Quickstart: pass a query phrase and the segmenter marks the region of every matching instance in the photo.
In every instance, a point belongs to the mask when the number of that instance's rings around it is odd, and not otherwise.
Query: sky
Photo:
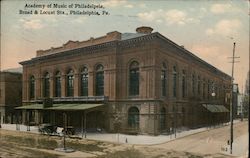
[[[54,47],[58,47],[70,40],[77,41],[87,40],[91,37],[95,38],[106,35],[107,32],[118,31],[122,33],[130,32],[134,33],[136,28],[140,26],[149,26],[153,28],[153,32],[158,32],[179,45],[184,45],[185,49],[190,51],[202,59],[226,73],[231,75],[232,67],[231,58],[233,51],[233,43],[236,43],[235,53],[239,62],[235,64],[234,74],[235,82],[239,84],[240,92],[244,86],[249,68],[249,17],[249,0],[185,0],[153,0],[136,0],[138,1],[122,0],[92,1],[74,0],[69,1],[63,0],[52,1],[50,0],[1,0],[1,61],[0,66],[1,70],[12,68],[20,67],[19,62],[30,59],[36,56],[36,50],[45,50]],[[101,15],[71,15],[70,10],[77,11],[97,11]],[[103,8],[77,8],[75,4],[103,5]],[[24,6],[27,5],[45,5],[45,8],[29,8]],[[64,5],[67,8],[49,8],[50,4]],[[42,12],[56,11],[51,15],[41,14],[40,9]],[[20,10],[25,11],[32,11],[32,14],[20,14]],[[57,15],[57,10],[67,13]],[[38,10],[38,14],[34,14],[34,10]],[[69,7],[73,3],[73,8]],[[106,14],[102,15],[103,11]]]

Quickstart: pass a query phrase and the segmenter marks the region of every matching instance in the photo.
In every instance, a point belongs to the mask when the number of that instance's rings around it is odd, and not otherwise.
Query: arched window
[[[219,94],[218,92],[219,88],[218,84],[215,82],[214,83],[214,88],[215,98],[218,98]]]
[[[177,95],[177,71],[176,66],[173,66],[173,97],[176,97]]]
[[[215,99],[213,98],[217,95],[215,93],[215,96],[214,96],[211,94],[216,92],[215,89],[215,82],[213,81],[211,81],[211,88],[210,86],[211,90],[209,95],[213,96],[212,98]]]
[[[61,73],[59,71],[56,73],[55,80],[55,97],[61,97]]]
[[[182,72],[182,96],[183,98],[186,97],[186,72],[184,69]]]
[[[134,61],[130,64],[129,71],[129,94],[130,96],[134,96],[139,95],[139,63],[135,61]]]
[[[203,95],[203,99],[205,99],[206,96],[205,95],[206,90],[205,92],[206,85],[206,81],[204,77],[203,82],[203,92],[202,90]]]
[[[31,99],[34,99],[35,97],[35,80],[34,76],[31,76],[29,82],[29,96],[30,94],[29,98]]]
[[[219,100],[220,96],[220,87],[219,83],[215,84],[217,85],[216,88],[216,96]]]
[[[198,79],[197,92],[199,96],[201,92],[201,79],[199,75],[197,79]]]
[[[67,94],[66,92],[67,96],[74,96],[74,73],[72,69],[70,69],[67,74],[66,82],[67,86],[66,85],[67,89]]]
[[[167,71],[166,64],[164,63],[162,64],[161,77],[162,91],[162,96],[166,96],[167,88]]]
[[[134,128],[139,128],[139,109],[136,107],[131,107],[130,109],[129,107],[128,114],[128,123],[129,127]]]
[[[208,86],[207,91],[207,98],[210,99],[210,87],[211,89],[210,85],[211,83],[209,79],[208,81],[208,83],[207,88]]]
[[[103,96],[104,94],[104,67],[101,65],[97,65],[96,70],[96,88],[95,86],[96,90],[96,96]]]
[[[50,95],[50,77],[48,72],[47,72],[44,77],[44,81],[43,92],[43,96],[45,97],[49,97]]]
[[[195,76],[196,75],[192,74],[192,91],[193,97],[195,94]]]
[[[162,106],[160,113],[160,126],[161,130],[167,129],[166,128],[166,109],[163,107]]]
[[[84,67],[81,72],[81,96],[88,96],[88,69],[85,67]]]

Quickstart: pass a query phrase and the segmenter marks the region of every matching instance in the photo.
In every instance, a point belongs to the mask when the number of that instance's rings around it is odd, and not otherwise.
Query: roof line
[[[170,40],[164,36],[159,33],[160,32],[156,32],[151,34],[154,34],[160,37],[161,38],[162,38],[167,41],[167,42],[171,44],[183,52],[184,52],[191,57],[195,59],[203,64],[206,64],[204,65],[208,66],[214,70],[218,71],[223,74],[226,75],[226,76],[231,78],[231,76],[220,70],[214,66],[205,61],[194,54],[188,50],[184,48],[183,48],[174,42]]]

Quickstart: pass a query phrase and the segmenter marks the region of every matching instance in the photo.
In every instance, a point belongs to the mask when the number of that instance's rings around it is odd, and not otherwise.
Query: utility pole
[[[232,154],[233,137],[233,105],[234,101],[233,97],[234,87],[234,63],[238,62],[234,60],[237,58],[238,58],[240,57],[235,57],[235,47],[236,43],[234,41],[233,46],[233,56],[229,58],[232,58],[232,67],[231,82],[231,95],[230,110],[230,154]]]

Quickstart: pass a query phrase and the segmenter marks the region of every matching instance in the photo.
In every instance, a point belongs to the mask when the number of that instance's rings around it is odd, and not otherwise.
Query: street
[[[223,126],[223,127],[211,129],[205,131],[171,140],[164,143],[153,145],[144,145],[122,144],[78,138],[66,138],[67,146],[77,150],[72,153],[64,153],[55,151],[54,149],[62,146],[62,137],[56,136],[51,136],[21,131],[13,131],[0,129],[0,157],[72,157],[83,157],[114,158],[147,158],[184,157],[194,157],[198,158],[205,157],[218,157],[222,158],[230,157],[227,153],[223,153],[221,149],[226,146],[229,135],[229,126]],[[248,149],[248,121],[234,123],[234,136],[235,144],[233,150],[233,155],[244,157]],[[138,135],[138,140],[140,140],[144,136]]]
[[[152,145],[149,147],[154,148],[160,148],[169,150],[182,151],[190,152],[194,153],[198,153],[206,155],[212,155],[221,153],[223,151],[221,150],[227,143],[228,138],[229,140],[230,133],[229,126],[223,126],[225,127],[209,130],[191,135],[168,142],[157,145]],[[234,148],[233,153],[233,154],[238,151],[237,150],[245,149],[244,153],[243,154],[247,152],[248,148],[247,146],[248,142],[248,123],[249,122],[245,121],[243,122],[239,122],[235,124],[234,125],[234,142],[237,142],[236,139],[244,137],[245,142],[243,142]]]

